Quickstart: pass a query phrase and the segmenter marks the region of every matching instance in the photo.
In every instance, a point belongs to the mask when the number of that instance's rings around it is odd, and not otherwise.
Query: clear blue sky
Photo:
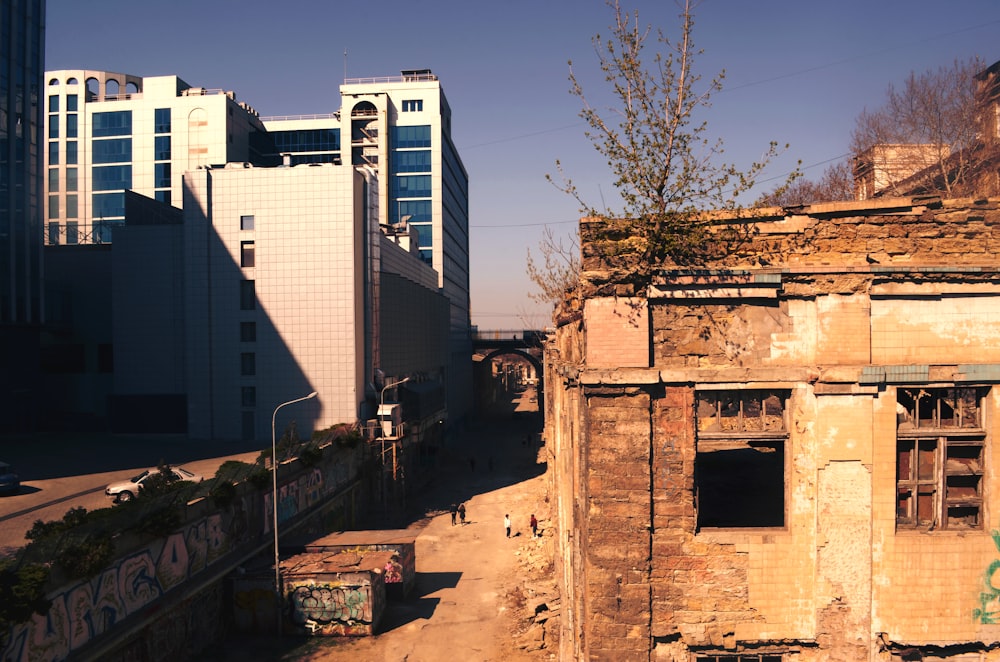
[[[489,3],[478,0],[368,0],[361,2],[322,0],[174,0],[164,3],[129,0],[48,0],[46,68],[111,70],[142,76],[175,74],[194,86],[232,90],[264,116],[331,112],[339,108],[338,87],[345,77],[396,76],[401,69],[430,68],[439,76],[453,111],[453,137],[470,176],[470,254],[473,323],[484,329],[535,327],[549,325],[549,310],[527,299],[531,286],[524,274],[526,250],[536,247],[546,224],[559,235],[570,234],[579,215],[577,204],[544,180],[559,159],[589,201],[612,197],[607,168],[584,137],[578,101],[568,93],[568,59],[595,99],[604,94],[591,40],[595,33],[606,34],[613,15],[602,0],[509,0]],[[724,90],[713,98],[709,131],[725,142],[727,160],[743,167],[759,157],[771,139],[791,147],[768,171],[767,190],[801,159],[806,177],[817,178],[828,164],[845,157],[856,117],[864,108],[880,106],[888,83],[900,83],[910,71],[921,72],[977,55],[990,64],[1000,59],[1000,3],[995,0],[755,0],[704,0],[695,11],[694,44],[704,50],[694,67],[706,80],[725,69]],[[640,19],[676,36],[678,7],[672,0],[622,0],[623,6],[639,9]]]

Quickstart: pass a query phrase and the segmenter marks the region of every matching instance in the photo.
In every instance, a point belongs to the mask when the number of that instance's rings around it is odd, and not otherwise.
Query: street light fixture
[[[386,494],[385,461],[385,432],[384,423],[381,418],[383,416],[384,398],[386,390],[400,385],[409,381],[409,376],[401,380],[387,384],[382,389],[380,395],[380,405],[377,413],[380,429],[381,451],[381,456],[382,468],[380,472],[381,480],[380,479],[384,514],[388,515],[388,506]],[[395,449],[395,440],[393,435],[393,446]],[[392,422],[390,417],[390,430],[392,426]],[[394,481],[395,479],[395,468],[394,470]]]
[[[278,410],[286,406],[316,397],[318,392],[313,391],[309,395],[279,404],[274,410],[272,417],[272,486],[273,490],[272,499],[274,562],[275,585],[277,624],[277,635],[281,637],[282,621],[279,558],[279,544],[277,502],[278,498],[277,477],[278,460],[276,450],[275,421]]]

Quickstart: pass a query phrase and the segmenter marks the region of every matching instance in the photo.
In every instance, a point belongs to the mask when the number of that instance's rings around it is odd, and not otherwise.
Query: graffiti
[[[995,559],[988,567],[984,575],[984,590],[979,594],[980,607],[973,610],[973,618],[982,624],[995,624],[1000,623],[1000,559]],[[995,546],[1000,554],[1000,530],[992,530],[991,535]]]
[[[111,629],[117,623],[147,606],[221,557],[230,547],[222,526],[221,515],[215,514],[191,524],[186,530],[172,534],[155,545],[121,559],[94,579],[84,581],[53,597],[51,610],[44,616],[33,615],[32,621],[13,627],[2,659],[11,661],[64,660],[70,653]]]
[[[373,618],[369,586],[351,586],[315,585],[313,586],[300,586],[291,591],[292,619],[297,625],[304,625],[307,620],[322,624],[337,622],[352,625],[360,622],[371,623]]]
[[[402,583],[403,581],[402,566],[396,558],[394,558],[387,562],[384,568],[384,579],[386,583]]]

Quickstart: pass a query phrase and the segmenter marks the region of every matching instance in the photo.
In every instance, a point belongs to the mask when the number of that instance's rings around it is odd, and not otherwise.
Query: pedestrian
[[[530,518],[530,525],[532,533],[532,537],[537,537],[537,533],[538,521],[533,513]]]
[[[466,522],[466,507],[464,503],[461,503],[458,507],[458,511],[461,523],[463,526]]]
[[[504,519],[504,524],[506,531],[506,537],[510,539],[511,533],[511,522],[509,514],[505,514]]]
[[[457,508],[455,503],[452,503],[450,508],[451,516],[451,521],[452,527],[456,525]]]

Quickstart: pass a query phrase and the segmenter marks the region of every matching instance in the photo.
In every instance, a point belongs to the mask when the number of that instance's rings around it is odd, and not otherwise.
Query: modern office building
[[[402,71],[399,77],[347,79],[341,87],[341,110],[325,115],[266,118],[262,120],[276,148],[289,164],[330,162],[372,167],[378,174],[379,224],[390,228],[414,230],[421,258],[438,272],[438,285],[451,304],[449,340],[451,356],[447,379],[450,423],[458,423],[471,408],[472,369],[470,333],[468,177],[451,137],[452,113],[438,77],[427,69]]]
[[[253,108],[236,100],[234,92],[190,86],[177,76],[141,77],[106,71],[66,70],[45,72],[45,89],[46,219],[45,243],[49,245],[111,243],[113,230],[125,222],[124,192],[129,189],[179,208],[182,200],[181,178],[184,172],[206,165],[240,161],[265,165],[263,150],[273,157],[273,150],[268,147],[264,129]]]
[[[37,386],[39,333],[44,317],[44,298],[42,294],[42,175],[44,166],[43,115],[41,92],[43,88],[45,5],[44,0],[0,0],[0,431],[31,429],[38,404]]]
[[[316,391],[319,397],[278,414],[279,433],[293,419],[302,435],[334,425],[374,419],[382,387],[406,377],[415,399],[434,390],[442,393],[447,360],[448,303],[437,287],[437,273],[380,229],[375,221],[374,175],[368,169],[332,164],[266,168],[237,163],[186,172],[183,219],[164,216],[146,223],[147,211],[133,212],[131,195],[128,223],[118,231],[113,248],[115,367],[115,404],[144,418],[171,411],[170,421],[186,418],[186,433],[197,439],[268,439],[276,405]],[[443,416],[443,408],[420,417]]]

